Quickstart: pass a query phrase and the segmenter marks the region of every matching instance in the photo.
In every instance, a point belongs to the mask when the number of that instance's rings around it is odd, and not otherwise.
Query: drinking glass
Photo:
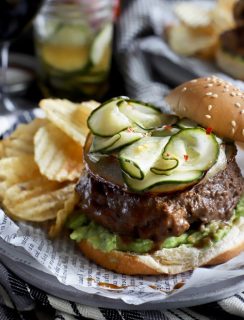
[[[102,98],[108,87],[108,75],[110,70],[110,66],[112,49],[113,23],[113,16],[114,0],[49,0],[43,7],[36,19],[34,24],[37,53],[40,63],[40,74],[42,86],[45,96],[52,96],[74,100],[79,100],[83,98]]]
[[[11,98],[8,97],[5,91],[6,79],[8,64],[9,46],[11,41],[19,35],[31,21],[39,9],[42,3],[42,0],[0,0],[0,113],[6,113],[11,112],[18,108],[18,107]]]

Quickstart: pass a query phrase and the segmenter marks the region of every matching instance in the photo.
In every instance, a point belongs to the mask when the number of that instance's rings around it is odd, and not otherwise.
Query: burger
[[[102,267],[124,274],[137,275],[176,274],[204,265],[214,265],[222,263],[239,254],[244,248],[244,180],[235,159],[236,151],[234,141],[244,142],[244,96],[242,92],[230,84],[214,76],[192,80],[177,87],[165,99],[175,114],[163,114],[153,106],[124,97],[115,98],[104,103],[92,112],[88,120],[89,133],[84,149],[84,158],[85,168],[76,187],[79,198],[79,207],[67,223],[71,231],[70,238],[75,240],[84,255]]]
[[[216,54],[216,60],[219,67],[224,71],[233,77],[239,79],[244,80],[244,24],[233,29],[225,31],[220,35],[219,42],[219,47]]]
[[[243,62],[244,56],[244,0],[236,1],[233,7],[233,16],[237,27],[227,30],[220,35],[218,49],[216,53],[216,60],[219,67],[228,74],[235,78],[239,79],[244,80],[244,66]]]

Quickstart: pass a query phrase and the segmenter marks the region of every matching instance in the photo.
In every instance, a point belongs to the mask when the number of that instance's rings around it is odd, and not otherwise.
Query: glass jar
[[[40,73],[42,86],[46,96],[51,96],[76,100],[91,98],[98,99],[104,95],[108,88],[108,77],[110,69],[112,50],[113,24],[113,14],[114,0],[48,0],[37,17],[34,24],[36,48],[37,53],[40,63]]]

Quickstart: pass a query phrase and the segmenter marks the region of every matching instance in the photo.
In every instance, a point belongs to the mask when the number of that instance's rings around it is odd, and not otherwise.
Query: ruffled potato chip
[[[4,150],[3,145],[3,141],[0,141],[0,158],[1,160],[4,156]]]
[[[73,193],[73,196],[68,199],[64,204],[64,208],[58,211],[55,222],[51,227],[49,231],[49,236],[53,238],[54,237],[58,236],[61,232],[69,215],[73,212],[74,209],[79,200],[79,196],[75,193]]]
[[[82,147],[88,130],[86,123],[88,117],[91,111],[99,105],[96,101],[79,104],[74,104],[70,102],[61,100],[43,100],[46,101],[44,108],[48,119],[36,119],[29,124],[19,125],[17,129],[8,137],[0,142],[0,198],[1,204],[7,214],[15,220],[41,222],[57,218],[50,231],[50,235],[55,236],[60,233],[68,215],[72,212],[78,200],[75,191],[75,184],[81,173],[83,167],[82,162]]]
[[[182,24],[181,24],[170,27],[167,32],[169,44],[172,49],[177,53],[181,55],[188,56],[194,55],[203,50],[209,51],[209,55],[212,56],[212,49],[216,44],[216,34],[211,34],[201,33]]]
[[[99,103],[95,101],[89,101],[78,104],[73,103],[67,100],[53,99],[45,99],[40,101],[40,105],[41,109],[43,109],[48,119],[61,130],[78,143],[83,147],[88,131],[87,124],[86,124],[88,116],[90,115],[91,111],[98,107]]]
[[[0,158],[3,157],[12,157],[26,155],[30,155],[34,153],[34,149],[33,138],[35,134],[39,128],[46,124],[47,120],[45,119],[36,118],[36,119],[31,122],[27,124],[20,124],[14,132],[8,137],[1,142],[0,151]]]
[[[49,220],[55,218],[59,210],[61,210],[68,198],[73,196],[74,190],[74,184],[62,185],[64,184],[56,184],[55,182],[47,181],[44,182],[42,178],[36,179],[26,182],[17,184],[10,187],[5,194],[3,202],[3,206],[7,211],[13,218],[27,221],[32,221],[39,222]]]
[[[74,197],[74,193],[75,183],[61,183],[50,181],[45,177],[41,175],[39,170],[32,156],[19,156],[21,157],[8,158],[0,160],[0,187],[3,207],[11,217],[18,220],[31,221],[44,221],[55,218],[59,210],[62,210],[69,199]]]
[[[82,158],[82,147],[78,143],[73,140],[65,133],[51,123],[50,123],[45,126],[39,129],[35,135],[34,140],[34,154],[35,160],[40,170],[40,172],[50,180],[59,181],[59,182],[68,181],[72,181],[79,178],[83,167]]]
[[[211,19],[209,14],[209,10],[202,7],[199,14],[199,4],[194,3],[186,1],[182,1],[178,3],[175,6],[174,10],[177,16],[180,20],[182,22],[187,26],[193,28],[197,28],[208,27],[211,23]]]
[[[220,34],[226,30],[234,28],[236,23],[234,17],[233,11],[234,5],[236,2],[236,0],[218,0],[216,4],[212,10],[210,10],[210,15],[214,29],[217,34]]]
[[[0,160],[0,200],[4,199],[5,194],[9,187],[17,183],[27,181],[40,174],[37,166],[33,161],[33,157],[31,156],[22,156],[20,157],[10,157],[4,158]],[[26,165],[28,162],[28,169],[27,171]]]

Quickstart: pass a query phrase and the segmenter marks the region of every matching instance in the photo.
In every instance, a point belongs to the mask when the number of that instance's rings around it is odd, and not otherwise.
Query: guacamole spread
[[[154,242],[149,239],[137,239],[130,242],[124,242],[121,237],[113,233],[101,226],[90,220],[81,212],[76,212],[74,216],[68,221],[68,226],[72,231],[70,238],[78,242],[82,240],[88,240],[94,248],[107,252],[114,250],[134,252],[139,254],[148,253],[154,248]],[[183,244],[189,246],[202,247],[211,245],[211,243],[221,240],[238,220],[242,216],[244,216],[244,197],[243,195],[237,206],[232,217],[229,222],[214,221],[207,225],[202,227],[201,230],[191,230],[177,237],[168,237],[161,243],[160,248],[173,248],[178,247]]]

